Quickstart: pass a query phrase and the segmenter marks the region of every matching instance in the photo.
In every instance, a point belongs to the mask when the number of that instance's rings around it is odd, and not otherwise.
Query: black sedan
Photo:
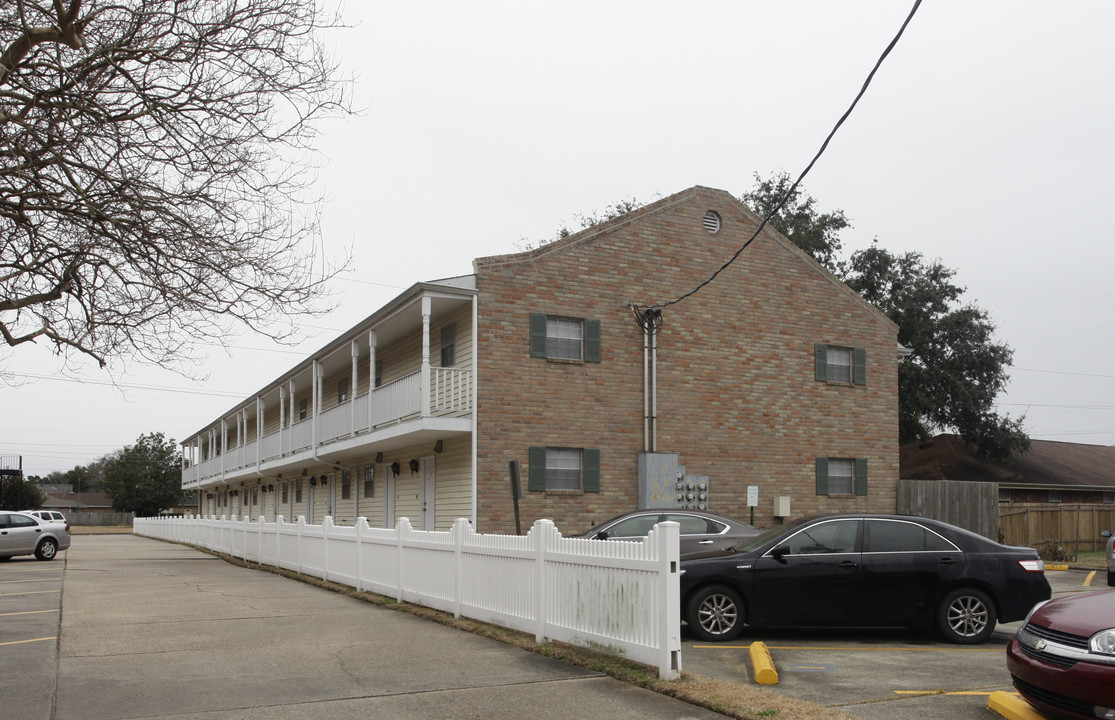
[[[624,540],[642,540],[658,522],[672,521],[679,524],[680,557],[726,552],[742,540],[760,535],[760,531],[749,524],[703,511],[678,509],[647,509],[624,514],[613,518],[573,537]]]
[[[704,641],[729,641],[745,627],[936,627],[949,641],[968,644],[983,642],[1000,622],[1022,620],[1034,605],[1052,596],[1042,562],[1034,549],[1005,546],[941,521],[901,515],[830,515],[799,519],[737,544],[731,554],[682,561],[681,608],[691,634]]]

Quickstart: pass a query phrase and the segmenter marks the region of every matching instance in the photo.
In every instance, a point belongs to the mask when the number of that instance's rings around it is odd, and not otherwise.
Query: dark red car
[[[1115,720],[1115,591],[1102,591],[1057,598],[1034,608],[1007,648],[1007,663],[1015,688],[1032,705],[1049,717],[1081,719],[1109,718]]]

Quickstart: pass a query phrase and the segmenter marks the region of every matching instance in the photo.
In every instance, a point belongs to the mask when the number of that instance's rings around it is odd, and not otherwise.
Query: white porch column
[[[369,355],[369,380],[368,417],[368,424],[369,430],[373,429],[373,425],[374,411],[373,413],[376,384],[376,353],[378,338],[376,331],[370,330],[368,333]]]
[[[350,407],[350,429],[353,436],[356,434],[356,405],[355,401],[357,392],[358,382],[358,370],[359,348],[358,342],[355,339],[350,342],[351,360],[351,375],[350,386],[348,395]]]
[[[431,300],[427,295],[422,300],[421,310],[422,314],[422,354],[420,387],[421,399],[421,416],[427,418],[430,414],[430,378],[431,374],[430,367],[430,340]]]
[[[264,425],[264,415],[266,407],[264,399],[257,395],[256,398],[256,413],[257,417],[256,428],[256,462],[257,472],[262,460],[261,455],[261,450]]]

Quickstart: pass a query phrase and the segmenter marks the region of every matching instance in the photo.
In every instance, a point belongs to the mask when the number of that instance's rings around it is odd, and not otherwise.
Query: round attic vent
[[[709,233],[714,234],[718,232],[721,227],[721,216],[716,211],[710,210],[704,214],[702,221],[704,227]]]

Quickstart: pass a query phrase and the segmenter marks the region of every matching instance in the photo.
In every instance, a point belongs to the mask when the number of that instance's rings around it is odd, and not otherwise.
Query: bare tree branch
[[[174,367],[191,358],[191,348],[203,342],[224,341],[235,327],[248,327],[281,339],[274,321],[317,312],[328,281],[347,264],[347,257],[332,266],[314,248],[318,229],[312,148],[318,120],[350,113],[346,82],[323,48],[322,33],[342,26],[338,17],[322,15],[314,0],[128,0],[92,5],[76,0],[16,0],[0,8],[0,294],[0,335],[8,347],[45,338],[61,356],[74,351],[99,360],[123,357]]]

